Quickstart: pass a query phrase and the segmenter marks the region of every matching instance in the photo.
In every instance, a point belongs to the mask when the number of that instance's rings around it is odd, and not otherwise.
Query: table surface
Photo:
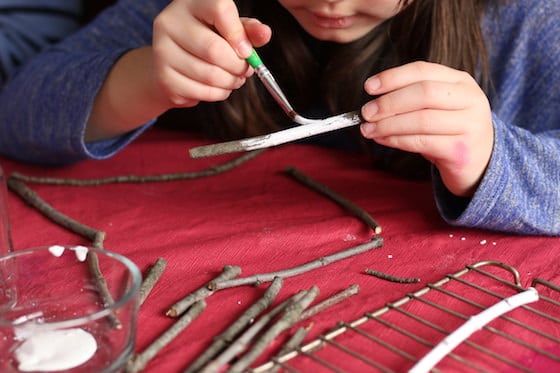
[[[560,239],[547,237],[527,237],[449,226],[438,216],[429,182],[403,180],[375,169],[363,155],[307,145],[290,144],[274,148],[227,172],[197,179],[139,184],[112,184],[83,187],[62,186],[27,183],[39,196],[61,212],[91,227],[106,232],[105,248],[126,255],[144,271],[160,257],[167,261],[167,267],[160,281],[140,309],[136,350],[140,351],[174,322],[163,314],[174,302],[214,278],[226,264],[241,266],[243,276],[289,268],[366,242],[372,238],[372,230],[353,215],[326,197],[298,183],[283,172],[287,166],[293,166],[366,210],[382,227],[383,247],[285,280],[277,302],[313,285],[319,286],[321,300],[354,284],[360,285],[360,293],[310,319],[313,324],[306,342],[334,327],[338,321],[351,321],[462,269],[467,265],[486,260],[502,262],[518,269],[522,287],[528,287],[535,276],[560,284]],[[203,170],[240,156],[230,155],[195,160],[188,157],[188,149],[206,142],[183,133],[152,129],[112,159],[86,162],[59,168],[41,167],[0,159],[7,174],[16,171],[35,176],[90,179],[121,175],[152,175]],[[267,288],[264,284],[257,287],[247,286],[218,291],[207,299],[208,308],[148,365],[146,372],[180,372],[208,346],[212,338],[238,317]],[[87,240],[55,224],[10,192],[9,204],[14,249],[57,244],[90,244]],[[418,277],[422,282],[414,284],[394,283],[364,274],[365,267],[402,277]],[[560,367],[559,363],[531,357],[520,357],[532,369],[544,371]],[[259,361],[264,362],[290,334],[284,333]],[[346,361],[345,370],[361,370],[346,353],[339,361]],[[413,363],[401,360],[392,367],[397,371],[408,369]],[[560,343],[545,345],[545,350],[560,352]],[[301,362],[301,370],[320,371]],[[419,358],[427,351],[425,346],[414,355]],[[552,328],[558,338],[560,326],[554,324]],[[375,356],[374,349],[365,355]]]

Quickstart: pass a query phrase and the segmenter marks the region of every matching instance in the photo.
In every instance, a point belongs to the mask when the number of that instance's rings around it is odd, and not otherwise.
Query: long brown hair
[[[489,82],[486,50],[480,24],[482,15],[489,5],[490,0],[400,0],[400,12],[360,39],[349,44],[340,44],[316,41],[303,31],[295,19],[276,0],[236,0],[241,15],[255,17],[272,27],[273,35],[271,42],[259,50],[259,54],[276,78],[294,107],[300,113],[308,112],[318,105],[326,107],[330,115],[357,109],[371,98],[366,95],[362,87],[366,78],[387,68],[418,60],[435,62],[468,72],[477,78],[482,87],[487,87]],[[213,137],[228,139],[265,133],[286,125],[290,122],[255,78],[248,81],[246,85],[233,93],[228,100],[217,103],[202,103],[193,109],[180,110],[182,126],[197,127]]]

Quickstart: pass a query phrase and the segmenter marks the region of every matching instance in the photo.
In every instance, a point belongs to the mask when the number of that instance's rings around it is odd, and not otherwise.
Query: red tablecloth
[[[168,306],[216,276],[226,264],[239,265],[247,275],[291,267],[365,242],[372,236],[371,230],[358,219],[327,198],[301,185],[283,173],[285,166],[293,166],[367,210],[383,227],[384,244],[382,248],[286,280],[278,299],[284,299],[301,289],[316,285],[320,288],[319,301],[353,284],[359,284],[361,290],[357,296],[314,317],[309,339],[333,327],[338,320],[353,321],[361,316],[464,267],[482,260],[498,260],[519,269],[523,287],[537,276],[560,284],[560,240],[556,238],[524,237],[481,230],[454,228],[442,221],[435,207],[429,183],[403,180],[373,169],[369,161],[360,155],[306,145],[291,144],[271,149],[252,160],[226,173],[201,179],[143,184],[115,184],[87,187],[77,187],[28,184],[42,198],[68,216],[106,233],[105,248],[124,254],[144,270],[160,256],[169,262],[164,275],[140,310],[138,327],[137,350],[141,350],[174,321],[163,315]],[[189,135],[153,129],[112,159],[86,162],[62,168],[43,168],[0,159],[6,173],[16,171],[39,176],[90,178],[132,174],[149,175],[201,170],[237,157],[233,155],[194,160],[189,158],[188,149],[204,142],[189,139]],[[247,286],[217,292],[208,299],[208,307],[197,320],[150,363],[147,370],[151,372],[179,372],[207,347],[212,339],[262,294],[264,286],[256,288]],[[15,249],[55,244],[89,244],[86,240],[54,224],[11,193],[9,203]],[[396,284],[365,275],[362,271],[367,267],[402,277],[420,277],[421,284]]]

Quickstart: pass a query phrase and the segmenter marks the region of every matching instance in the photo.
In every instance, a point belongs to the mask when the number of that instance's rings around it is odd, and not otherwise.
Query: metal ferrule
[[[286,113],[291,117],[293,117],[295,112],[293,108],[287,99],[283,92],[270,72],[266,66],[261,64],[261,65],[255,68],[255,72],[258,77],[275,100]]]

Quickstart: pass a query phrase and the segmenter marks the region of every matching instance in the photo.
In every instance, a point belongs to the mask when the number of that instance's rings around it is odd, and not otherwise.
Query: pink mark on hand
[[[468,164],[470,158],[469,156],[469,152],[468,148],[465,144],[465,143],[461,141],[457,141],[455,144],[454,149],[454,155],[455,163],[458,169],[462,169],[464,167]]]

